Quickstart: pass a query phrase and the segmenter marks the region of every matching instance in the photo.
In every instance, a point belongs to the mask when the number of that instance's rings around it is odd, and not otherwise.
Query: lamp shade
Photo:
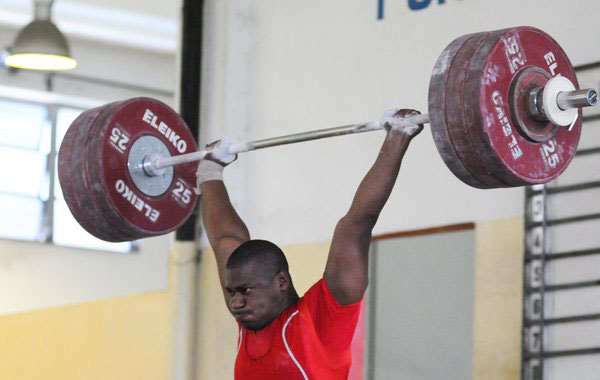
[[[69,47],[65,37],[56,26],[49,20],[34,20],[20,31],[17,36],[11,51],[10,55],[5,58],[5,64],[12,67],[37,70],[67,70],[75,68],[77,64],[76,60],[70,57]]]

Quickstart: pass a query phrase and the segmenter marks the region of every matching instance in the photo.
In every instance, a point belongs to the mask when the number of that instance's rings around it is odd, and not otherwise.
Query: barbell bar
[[[574,155],[581,131],[581,107],[596,105],[597,93],[592,89],[579,89],[574,69],[561,47],[543,31],[530,27],[516,27],[461,36],[450,43],[440,55],[433,69],[429,86],[428,114],[413,116],[393,124],[410,125],[429,123],[436,146],[446,165],[460,180],[471,186],[484,189],[548,183],[565,170]],[[66,203],[76,219],[91,234],[107,241],[125,241],[164,234],[176,229],[191,215],[197,200],[195,192],[195,161],[201,160],[209,151],[200,150],[185,123],[177,113],[161,102],[148,98],[134,98],[105,105],[82,113],[69,128],[59,151],[58,172]],[[384,129],[384,120],[293,134],[232,145],[229,152],[234,154],[281,145]]]
[[[378,121],[360,123],[347,125],[292,134],[242,143],[232,144],[229,149],[229,154],[235,154],[272,147],[314,140],[380,130],[384,128],[384,124]],[[151,171],[155,171],[170,166],[201,160],[211,151],[209,150],[202,150],[195,152],[169,157],[163,157],[155,156],[151,165]],[[408,126],[429,123],[429,116],[426,114],[412,116],[403,120],[395,122],[396,125]]]

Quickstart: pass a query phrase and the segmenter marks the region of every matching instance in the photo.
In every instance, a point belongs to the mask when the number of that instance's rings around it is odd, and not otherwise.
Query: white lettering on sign
[[[560,161],[560,157],[556,151],[556,144],[553,138],[546,143],[541,146],[540,151],[541,155],[543,159],[547,164],[551,168],[555,168]]]
[[[181,153],[184,154],[187,148],[187,144],[185,140],[180,138],[180,137],[176,132],[169,128],[167,124],[162,121],[159,121],[157,116],[150,110],[147,108],[142,118],[142,120],[154,128],[160,133],[164,135],[171,144]]]
[[[514,159],[516,160],[520,158],[523,154],[523,153],[513,132],[513,129],[508,118],[504,109],[504,101],[499,91],[494,91],[492,95],[492,99],[495,106],[496,114],[497,118],[500,123],[502,130],[504,134],[509,140],[508,146]]]
[[[173,195],[177,201],[181,202],[185,205],[189,204],[190,200],[191,202],[192,191],[189,187],[180,180],[179,179],[176,183],[175,189],[173,191]]]
[[[155,223],[160,215],[160,211],[156,210],[146,203],[133,192],[133,190],[128,187],[123,180],[120,179],[115,182],[115,187],[118,193],[122,195],[133,207],[144,214],[147,218]]]
[[[129,136],[118,128],[114,127],[112,130],[109,139],[110,144],[118,151],[122,154],[124,153],[127,147],[127,144],[130,140]]]
[[[556,76],[556,70],[558,67],[555,56],[553,52],[549,52],[544,55],[544,56],[546,63],[547,64],[552,76]]]
[[[505,53],[508,60],[509,66],[511,70],[511,74],[513,74],[521,67],[525,65],[527,60],[521,47],[519,39],[517,33],[503,40],[505,48]]]

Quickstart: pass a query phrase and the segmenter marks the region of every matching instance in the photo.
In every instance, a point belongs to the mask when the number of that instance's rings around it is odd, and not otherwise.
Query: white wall
[[[0,314],[11,313],[89,301],[105,298],[166,289],[168,252],[173,235],[142,240],[138,249],[130,254],[124,254],[58,247],[47,244],[0,240]],[[111,19],[96,18],[89,34],[85,22],[93,18],[93,13],[113,15],[115,19],[124,16],[121,11],[108,8],[97,8],[103,4],[78,4],[66,2],[68,29],[77,31],[75,36],[63,30],[69,39],[73,56],[79,60],[79,67],[69,74],[120,83],[125,87],[115,88],[105,84],[56,77],[54,81],[54,93],[88,99],[86,103],[100,104],[136,96],[150,96],[161,100],[173,106],[177,79],[177,65],[175,51],[169,47],[152,47],[144,40],[136,45],[135,37],[120,29],[126,42],[117,44],[109,39],[89,37],[102,21],[107,35],[111,28]],[[0,85],[34,90],[45,91],[45,76],[36,72],[19,71],[15,74],[4,71],[0,74]],[[0,14],[0,46],[9,46],[17,32],[17,22],[6,22],[6,15],[23,11],[22,1],[2,0]],[[180,2],[168,2],[169,13],[165,16],[178,15]],[[76,17],[82,6],[89,11],[85,20],[77,22]],[[170,44],[175,47],[178,43],[176,32],[172,35],[164,34],[162,38],[171,38]],[[57,7],[56,21],[60,26],[64,13]],[[127,1],[121,6],[129,6],[132,13],[135,2]],[[144,14],[141,3],[137,2],[140,18]],[[165,22],[177,26],[177,19]],[[31,17],[27,9],[26,21]],[[135,86],[147,87],[146,91]],[[162,8],[168,8],[165,1]]]
[[[429,76],[436,59],[447,44],[460,35],[480,31],[523,25],[538,26],[557,39],[575,65],[600,60],[600,52],[592,49],[600,3],[592,1],[567,2],[560,0],[535,1],[531,0],[447,0],[443,5],[433,0],[427,9],[410,11],[407,1],[385,1],[385,19],[377,20],[377,0],[311,1],[283,0],[279,1],[212,1],[207,3],[210,18],[206,35],[203,117],[204,141],[208,142],[226,135],[240,141],[244,141],[303,131],[378,119],[384,110],[393,107],[412,107],[426,111]],[[345,213],[356,187],[376,156],[384,134],[375,132],[365,135],[337,138],[245,154],[225,172],[235,205],[255,236],[271,238],[282,244],[329,240],[338,217]],[[480,221],[514,217],[523,214],[523,189],[477,190],[464,185],[446,169],[433,143],[430,132],[426,130],[412,145],[406,157],[397,186],[376,227],[376,233],[468,221]]]
[[[5,314],[90,301],[104,298],[136,294],[146,292],[164,290],[167,284],[167,255],[170,244],[170,238],[162,237],[143,240],[139,251],[128,254],[112,253],[97,251],[67,248],[31,242],[0,241],[0,314]]]

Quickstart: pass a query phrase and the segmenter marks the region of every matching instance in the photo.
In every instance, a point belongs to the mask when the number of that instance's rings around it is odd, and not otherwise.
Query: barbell
[[[471,34],[457,38],[444,49],[434,66],[429,86],[428,115],[417,115],[401,121],[406,125],[430,123],[435,144],[445,164],[464,184],[483,189],[547,183],[564,171],[575,154],[581,131],[582,116],[581,107],[596,105],[597,93],[592,89],[579,89],[574,69],[562,48],[547,33],[532,27],[517,27]],[[59,150],[58,173],[65,200],[75,219],[91,234],[106,241],[124,241],[165,234],[178,228],[191,214],[196,204],[194,162],[202,159],[208,152],[199,150],[189,129],[178,114],[160,101],[141,97],[112,103],[81,113],[68,129]],[[275,146],[336,136],[366,132],[384,128],[382,120],[294,134],[232,145],[229,153],[238,153]]]

